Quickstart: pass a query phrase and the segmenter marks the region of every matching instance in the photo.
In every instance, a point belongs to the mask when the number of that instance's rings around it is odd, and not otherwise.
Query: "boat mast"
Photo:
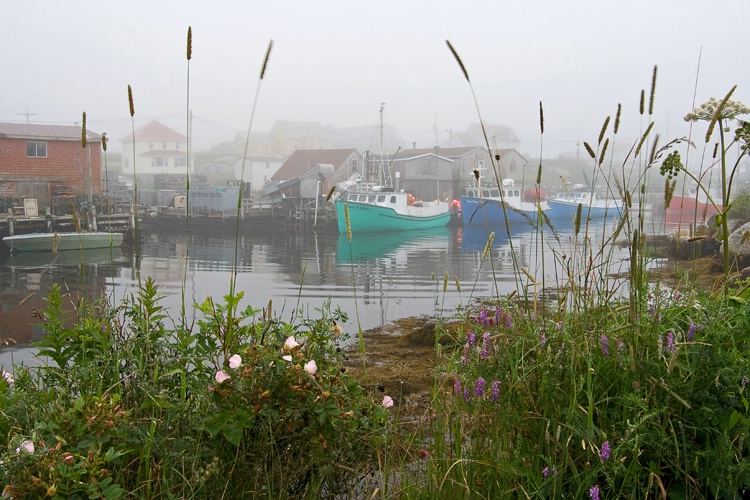
[[[390,164],[386,167],[385,161],[384,140],[384,124],[383,119],[384,105],[387,103],[381,103],[380,112],[380,153],[379,183],[379,184],[391,190],[393,186],[392,183],[390,168]]]

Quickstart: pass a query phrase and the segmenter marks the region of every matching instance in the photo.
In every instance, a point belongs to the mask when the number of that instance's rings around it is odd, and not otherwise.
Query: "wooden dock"
[[[124,233],[130,225],[131,216],[127,214],[83,214],[79,216],[70,215],[56,216],[50,215],[33,217],[17,216],[10,214],[0,215],[0,237],[36,233],[68,232],[87,231],[119,232]]]

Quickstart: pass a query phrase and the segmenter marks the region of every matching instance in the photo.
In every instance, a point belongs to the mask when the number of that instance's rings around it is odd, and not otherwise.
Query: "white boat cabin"
[[[493,199],[500,199],[501,196],[499,188],[495,187],[468,187],[466,190],[466,196],[476,198]],[[509,187],[503,187],[503,197],[507,199],[510,198],[521,198],[521,191],[519,188]]]
[[[556,194],[555,200],[578,203],[585,205],[586,206],[591,198],[591,192],[560,192]],[[597,194],[594,194],[595,199]]]
[[[355,192],[347,194],[346,202],[360,203],[386,207],[395,208],[402,203],[405,207],[407,202],[407,197],[406,193],[386,192]]]
[[[413,211],[413,208],[432,207],[440,207],[441,204],[439,200],[429,201],[416,200],[410,193],[402,192],[376,192],[369,191],[365,192],[352,192],[347,194],[346,198],[346,202],[364,204],[392,209],[399,213],[409,213]]]

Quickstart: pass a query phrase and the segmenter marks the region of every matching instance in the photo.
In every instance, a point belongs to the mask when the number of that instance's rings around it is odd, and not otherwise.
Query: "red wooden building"
[[[37,207],[49,207],[54,197],[70,195],[98,196],[102,194],[101,153],[101,135],[88,131],[87,147],[83,147],[81,127],[73,125],[51,125],[8,123],[0,123],[0,198],[9,199],[31,198],[37,200]]]

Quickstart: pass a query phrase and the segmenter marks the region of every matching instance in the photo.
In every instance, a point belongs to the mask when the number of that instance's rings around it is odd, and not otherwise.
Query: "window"
[[[176,150],[180,150],[180,143],[178,142],[175,143],[175,148]]]
[[[515,160],[512,160],[510,164],[510,172],[516,172],[516,165]]]
[[[390,198],[390,202],[391,204],[395,204],[396,202],[396,196],[394,195],[393,194]]]
[[[152,166],[157,167],[168,166],[168,160],[167,158],[159,157],[156,157],[152,158]]]
[[[163,149],[167,149],[167,142],[165,142],[167,141],[163,142]]]
[[[26,145],[27,151],[25,156],[30,157],[47,158],[47,142],[27,142]]]
[[[149,149],[153,149],[153,141],[150,141],[149,144]]]
[[[187,165],[187,159],[183,157],[177,157],[179,158],[175,158],[175,166],[178,167],[186,167]]]
[[[384,203],[386,198],[386,196],[384,195],[379,195],[377,198],[377,202],[380,203]]]

